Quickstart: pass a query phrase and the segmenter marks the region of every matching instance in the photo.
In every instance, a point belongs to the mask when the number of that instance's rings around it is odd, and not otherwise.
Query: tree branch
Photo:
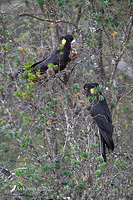
[[[65,23],[70,25],[77,29],[77,31],[81,31],[80,30],[76,24],[65,20],[58,20],[44,19],[36,16],[32,14],[25,13],[21,13],[18,15],[10,21],[7,22],[10,23],[15,20],[19,18],[19,17],[23,17],[26,16],[38,19],[38,20],[48,22],[57,24],[60,23]]]

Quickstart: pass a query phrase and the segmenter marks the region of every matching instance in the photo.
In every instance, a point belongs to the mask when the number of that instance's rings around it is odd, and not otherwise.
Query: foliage
[[[1,7],[2,11],[0,16],[1,44],[0,85],[0,130],[1,134],[0,153],[1,160],[0,175],[0,193],[1,199],[14,199],[19,196],[24,199],[126,199],[130,199],[133,195],[131,146],[132,144],[132,111],[133,105],[132,90],[132,48],[133,44],[132,37],[132,4],[130,0],[120,1],[107,0],[105,1],[54,0],[50,1],[44,0],[24,0],[23,3],[20,1],[14,1],[3,3]],[[114,125],[114,133],[113,138],[115,145],[114,152],[107,153],[107,163],[103,163],[103,158],[99,155],[100,137],[97,128],[89,114],[88,108],[89,102],[82,94],[83,85],[88,82],[100,82],[100,87],[94,90],[95,95],[102,92],[103,96],[99,94],[99,100],[102,101],[105,95],[112,114],[112,118]],[[65,35],[66,31],[74,36],[76,43],[72,50],[78,53],[78,57],[74,60],[72,59],[66,71],[60,72],[54,77],[47,77],[47,74],[41,75],[39,71],[34,75],[31,71],[31,65],[41,60],[50,53],[61,35]],[[15,74],[22,65],[24,70],[17,77]],[[59,66],[49,63],[49,68],[57,70]],[[65,45],[61,44],[58,48],[58,50],[62,49]],[[89,100],[95,100],[95,96],[89,98]]]

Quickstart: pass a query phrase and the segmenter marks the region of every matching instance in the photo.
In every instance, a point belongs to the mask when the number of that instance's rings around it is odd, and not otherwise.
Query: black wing
[[[91,111],[90,111],[99,128],[100,132],[104,139],[104,140],[108,147],[109,148],[113,150],[114,148],[114,146],[112,138],[113,127],[112,124],[111,115],[105,98],[103,101],[101,101],[97,100],[92,103]]]
[[[33,73],[34,73],[39,70],[40,70],[40,74],[44,73],[48,68],[48,64],[51,63],[54,65],[58,65],[58,70],[55,70],[56,74],[59,71],[63,71],[61,70],[65,69],[66,66],[69,61],[70,63],[71,58],[70,60],[69,55],[70,52],[63,51],[61,52],[56,50],[56,51],[53,52],[53,53],[48,56],[43,60],[34,64],[31,66],[33,69]]]
[[[40,70],[40,73],[44,73],[48,68],[47,60],[51,58],[51,55],[50,55],[46,57],[42,60],[33,64],[33,65],[30,67],[34,69],[32,70],[33,72],[34,73],[39,70]]]
[[[112,123],[111,114],[105,99],[102,101],[97,100],[93,102],[91,107],[91,111],[90,111],[92,115],[97,123],[100,129],[104,131],[109,133],[111,136],[113,131]]]

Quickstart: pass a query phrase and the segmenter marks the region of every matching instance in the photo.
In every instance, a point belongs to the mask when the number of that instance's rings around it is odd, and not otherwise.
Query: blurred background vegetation
[[[36,199],[66,199],[70,200],[91,199],[132,199],[133,195],[133,167],[132,163],[133,143],[132,135],[133,119],[133,69],[132,65],[133,61],[133,4],[131,0],[91,0],[89,1],[81,0],[2,0],[0,6],[0,94],[0,176],[0,197],[2,200],[17,199],[35,200]],[[107,152],[107,163],[103,162],[100,149],[100,140],[98,130],[90,115],[88,110],[89,102],[82,94],[83,85],[89,82],[97,82],[103,86],[103,94],[107,99],[112,115],[114,130],[113,138],[115,145],[114,152]],[[78,53],[77,58],[71,61],[68,65],[66,71],[59,72],[55,77],[48,77],[45,75],[38,77],[32,74],[21,73],[17,78],[15,74],[20,66],[30,66],[34,63],[42,59],[53,51],[60,37],[67,34],[72,34],[76,43],[72,50]]]

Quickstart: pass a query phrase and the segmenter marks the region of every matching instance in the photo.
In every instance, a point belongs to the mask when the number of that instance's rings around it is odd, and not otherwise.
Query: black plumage
[[[38,70],[40,70],[40,74],[43,74],[49,69],[48,64],[53,64],[51,70],[53,70],[53,74],[59,72],[57,71],[61,71],[65,69],[67,64],[71,61],[71,58],[69,57],[71,48],[71,43],[73,40],[74,39],[72,35],[65,35],[67,36],[62,36],[59,40],[59,42],[57,46],[53,52],[42,60],[33,64],[30,68],[29,66],[28,69],[31,69],[31,72],[35,74]],[[25,71],[25,67],[23,65],[15,75],[16,77],[21,71]],[[55,69],[54,67],[55,65]]]
[[[91,96],[90,100],[89,100],[91,105],[90,106],[90,112],[92,116],[97,124],[98,125],[101,137],[102,157],[103,156],[105,163],[106,161],[106,154],[105,143],[107,147],[113,151],[114,149],[114,145],[112,137],[113,128],[112,123],[111,114],[108,106],[105,97],[101,96],[104,98],[101,100],[100,101],[99,96],[103,94],[97,90],[94,89],[94,88],[99,86],[99,84],[97,83],[88,83],[84,85],[83,92],[87,97]]]
[[[59,43],[55,49],[50,55],[46,57],[42,60],[32,65],[31,68],[33,69],[32,72],[35,73],[39,70],[40,70],[40,74],[43,74],[48,68],[48,64],[52,63],[54,65],[58,65],[57,69],[54,70],[56,74],[59,70],[60,71],[64,70],[68,62],[70,62],[71,58],[70,60],[69,56],[71,48],[71,43],[73,39],[73,36],[71,35],[65,35],[67,36],[62,36],[59,41]]]

